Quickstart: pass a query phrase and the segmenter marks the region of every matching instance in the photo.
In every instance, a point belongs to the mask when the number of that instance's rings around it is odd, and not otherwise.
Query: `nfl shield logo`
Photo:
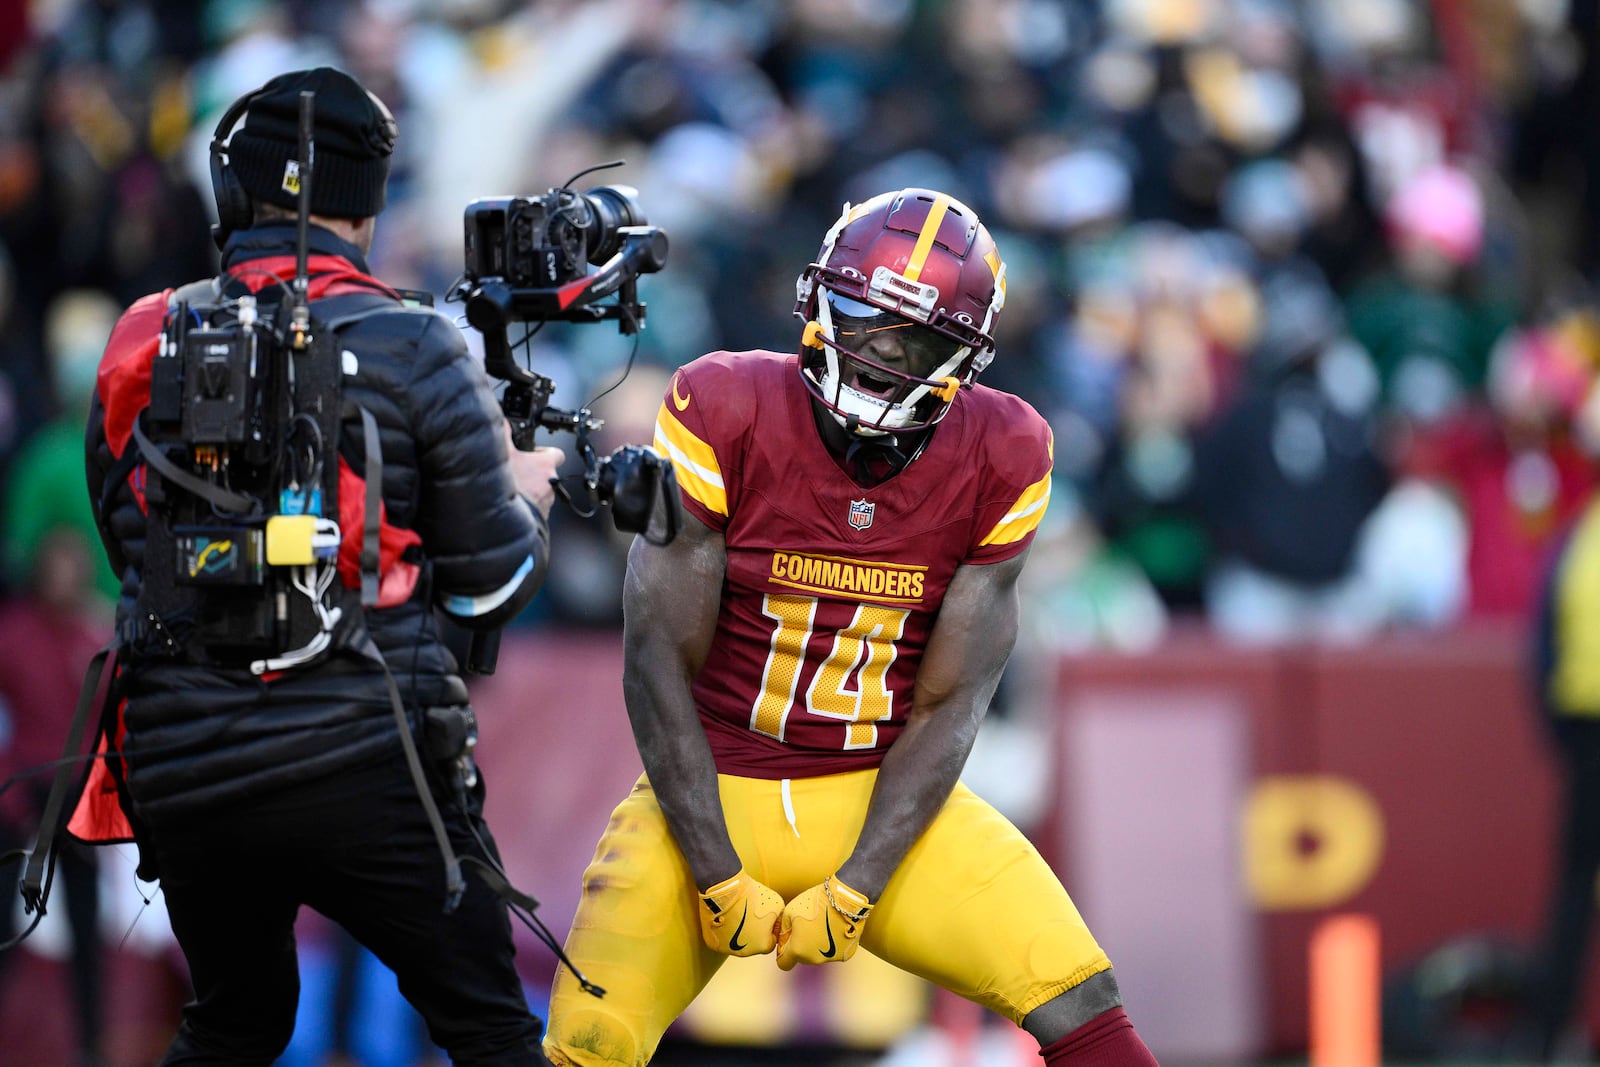
[[[869,527],[873,521],[875,505],[863,499],[851,501],[848,519],[850,526],[859,530],[863,530]]]

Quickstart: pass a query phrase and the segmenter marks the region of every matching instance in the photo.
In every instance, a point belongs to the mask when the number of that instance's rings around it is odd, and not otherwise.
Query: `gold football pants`
[[[960,783],[892,876],[863,931],[862,948],[901,968],[1017,1021],[1058,994],[1112,966],[1054,873],[1021,831]],[[585,873],[582,896],[564,951],[587,978],[608,990],[603,1000],[583,992],[565,966],[557,971],[544,1050],[558,1067],[638,1067],[649,1062],[666,1028],[684,1011],[726,958],[702,945],[697,889],[648,782],[643,776],[613,814]],[[718,776],[722,806],[732,842],[747,871],[788,900],[819,882],[847,859],[860,831],[876,776],[876,770],[784,781]]]

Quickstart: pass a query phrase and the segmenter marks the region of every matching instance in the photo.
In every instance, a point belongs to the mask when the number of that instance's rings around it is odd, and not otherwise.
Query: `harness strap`
[[[52,872],[55,858],[52,847],[64,821],[62,817],[68,782],[71,777],[75,759],[82,747],[90,709],[108,661],[118,646],[118,639],[114,637],[91,658],[75,708],[63,757],[54,774],[39,828],[39,838],[29,858],[20,884],[25,913],[44,912],[49,890],[44,871],[48,858]],[[107,702],[113,698],[108,690]]]
[[[239,515],[250,515],[259,511],[259,502],[250,496],[211,484],[185,471],[170,461],[146,435],[136,419],[132,426],[132,435],[144,460],[168,479],[194,495],[206,500],[221,509]]]
[[[141,448],[124,449],[123,454],[117,458],[108,472],[102,486],[97,517],[109,514],[112,509],[115,496],[140,461]]]
[[[361,581],[361,604],[364,608],[377,605],[380,597],[380,553],[382,478],[382,461],[381,442],[375,417],[364,406],[354,405],[361,419],[365,454],[365,489],[362,546],[359,558]],[[330,320],[322,327],[330,332],[336,333],[358,322],[381,315],[406,314],[432,316],[435,312],[422,308],[398,307],[386,304],[359,310]]]
[[[455,910],[466,888],[460,864],[449,841],[440,813],[424,774],[411,727],[396,683],[382,654],[369,634],[363,631],[360,642],[355,646],[357,652],[375,661],[382,670],[409,772],[436,841],[445,870],[447,898],[444,910],[447,914]]]
[[[379,601],[380,585],[380,546],[382,461],[381,446],[376,419],[366,407],[357,406],[362,422],[365,453],[365,502],[362,545],[359,562],[361,577],[361,603],[364,608],[376,605]]]

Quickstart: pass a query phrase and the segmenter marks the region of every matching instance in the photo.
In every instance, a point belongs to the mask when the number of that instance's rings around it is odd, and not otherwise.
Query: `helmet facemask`
[[[911,319],[824,288],[817,303],[817,328],[808,330],[808,345],[802,357],[802,372],[814,385],[819,400],[850,432],[871,435],[924,428],[938,421],[962,382],[972,348]],[[895,352],[894,357],[874,358],[886,351]],[[894,344],[885,347],[884,337]]]
[[[969,210],[945,195],[926,190],[902,190],[846,209],[827,235],[817,261],[808,266],[797,282],[796,314],[807,320],[800,356],[801,378],[810,393],[852,435],[867,438],[929,428],[945,416],[961,387],[970,386],[993,356],[993,339],[988,333],[1004,301],[1004,266],[986,233]]]

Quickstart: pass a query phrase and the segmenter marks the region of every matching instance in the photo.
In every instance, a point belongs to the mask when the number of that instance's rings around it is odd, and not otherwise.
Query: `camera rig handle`
[[[604,424],[586,409],[571,411],[552,407],[548,404],[555,387],[551,380],[516,363],[506,332],[510,321],[563,321],[584,322],[616,320],[622,333],[633,334],[644,324],[646,306],[637,299],[637,275],[661,270],[667,256],[667,236],[656,226],[621,227],[622,248],[595,272],[560,287],[548,289],[515,288],[499,276],[484,279],[464,293],[467,322],[483,335],[486,373],[508,383],[502,401],[516,448],[532,450],[537,428],[582,434],[599,429]],[[620,295],[616,303],[597,303],[613,293]]]
[[[500,403],[510,426],[513,445],[520,450],[531,451],[535,446],[535,434],[538,429],[574,433],[583,442],[588,433],[603,428],[604,420],[593,416],[588,408],[566,410],[550,406],[549,399],[555,388],[550,378],[518,368],[532,380],[508,382]]]
[[[623,243],[618,252],[594,272],[561,286],[547,289],[515,288],[501,276],[485,278],[464,291],[467,321],[484,335],[486,372],[511,383],[535,384],[539,376],[515,363],[505,331],[510,321],[559,321],[590,322],[615,319],[623,334],[633,334],[644,324],[646,305],[637,300],[637,275],[659,271],[666,260],[667,236],[657,227],[635,226],[619,228]],[[620,295],[616,303],[598,303],[615,292]]]

